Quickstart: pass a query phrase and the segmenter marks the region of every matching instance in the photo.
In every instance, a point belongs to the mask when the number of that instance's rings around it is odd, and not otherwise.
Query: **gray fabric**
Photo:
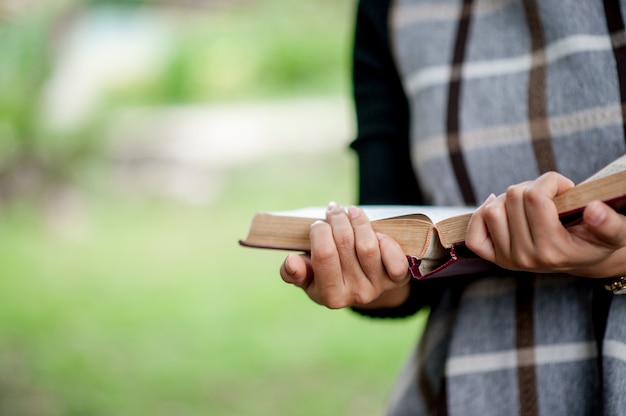
[[[509,184],[537,177],[539,173],[532,157],[526,105],[528,78],[529,43],[524,11],[519,2],[509,1],[489,12],[482,13],[472,19],[466,57],[462,71],[471,71],[471,75],[463,78],[460,119],[467,145],[464,154],[478,199],[482,201],[492,192],[503,192]],[[578,181],[624,152],[619,90],[610,38],[606,31],[601,3],[594,1],[578,1],[567,7],[557,3],[543,2],[540,9],[545,12],[545,35],[548,55],[546,95],[549,115],[554,117],[552,131],[558,170]],[[423,190],[435,204],[463,204],[453,185],[455,181],[445,145],[445,119],[442,115],[446,105],[451,56],[457,24],[458,2],[445,1],[429,3],[415,0],[400,0],[392,12],[392,22],[400,20],[412,8],[423,6],[416,22],[396,24],[393,29],[394,50],[409,98],[412,112],[414,149],[413,156]],[[434,7],[440,12],[430,19],[426,12]],[[587,157],[579,158],[582,150]],[[490,1],[478,1],[479,6]]]
[[[589,0],[545,1],[536,3],[540,26],[530,29],[526,6],[533,8],[532,1],[482,0],[473,3],[462,66],[451,69],[462,2],[451,0],[397,0],[391,11],[390,23],[395,59],[409,99],[411,114],[412,159],[423,192],[432,204],[455,205],[464,204],[447,143],[446,111],[450,109],[450,83],[455,73],[461,74],[458,113],[461,149],[470,183],[479,203],[491,193],[503,193],[509,185],[540,176],[539,157],[533,147],[530,114],[543,104],[546,118],[537,121],[546,124],[557,170],[578,182],[626,151],[619,81],[613,47],[624,43],[624,32],[609,34],[602,2]],[[398,380],[389,405],[389,415],[427,415],[441,410],[441,397],[448,415],[626,415],[626,296],[612,298],[604,342],[597,343],[592,318],[592,300],[597,281],[569,276],[502,274],[477,278],[460,288],[452,284],[450,290],[432,311],[423,338]],[[544,43],[533,55],[531,37]],[[531,79],[543,79],[544,84],[528,85]],[[520,336],[524,328],[530,328],[530,335]],[[537,104],[534,97],[545,97],[545,102]],[[524,285],[530,288],[525,296],[520,294]]]

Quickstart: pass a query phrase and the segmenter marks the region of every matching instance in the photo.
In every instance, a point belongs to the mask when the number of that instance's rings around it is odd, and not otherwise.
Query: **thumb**
[[[626,217],[618,213],[607,205],[599,201],[592,201],[585,209],[583,213],[583,222],[588,231],[600,241],[610,246],[620,247],[626,245]]]
[[[313,277],[313,273],[309,256],[305,254],[301,255],[293,254],[289,254],[281,266],[280,271],[280,275],[285,282],[306,289],[309,285]]]

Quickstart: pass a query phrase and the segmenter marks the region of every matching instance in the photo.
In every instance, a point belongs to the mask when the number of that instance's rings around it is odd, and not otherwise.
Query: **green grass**
[[[281,155],[227,173],[227,190],[211,206],[183,206],[154,199],[124,199],[114,192],[86,191],[75,215],[50,217],[42,207],[0,206],[0,416],[257,415],[380,415],[394,377],[419,334],[423,318],[389,322],[364,319],[346,311],[330,311],[311,302],[300,290],[284,284],[277,273],[285,253],[248,249],[238,246],[255,211],[287,209],[336,201],[345,204],[354,202],[354,162],[347,154]],[[121,106],[143,103],[218,101],[282,96],[346,93],[354,2],[322,0],[314,4],[284,0],[241,3],[241,8],[206,16],[177,28],[175,43],[181,47],[163,71],[130,91],[112,92],[112,101]],[[50,150],[52,136],[41,136],[38,143]]]
[[[314,304],[298,289],[284,284],[276,271],[285,253],[240,248],[236,241],[244,235],[253,212],[266,209],[287,209],[302,205],[323,204],[330,200],[346,203],[353,202],[354,161],[345,154],[313,156],[286,155],[244,167],[225,177],[229,187],[219,200],[207,207],[190,207],[157,200],[123,200],[111,193],[88,196],[84,213],[72,221],[54,224],[31,209],[5,209],[0,225],[0,415],[375,415],[380,414],[393,380],[418,335],[423,319],[386,322],[365,319],[346,311],[331,311]]]

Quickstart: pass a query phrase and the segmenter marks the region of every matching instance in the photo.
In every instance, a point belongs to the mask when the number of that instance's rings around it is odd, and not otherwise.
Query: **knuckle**
[[[521,198],[524,192],[525,192],[525,188],[520,185],[513,185],[508,187],[505,193],[507,201],[508,200],[515,200]]]
[[[347,307],[348,305],[344,298],[336,295],[329,295],[322,298],[322,304],[328,308],[333,310],[340,309]]]
[[[547,246],[538,245],[533,252],[522,251],[515,253],[512,265],[515,270],[529,271],[540,270],[556,270],[562,266],[563,254],[559,249],[546,245]]]
[[[499,204],[491,204],[484,208],[484,215],[485,221],[489,222],[500,218],[503,207]]]
[[[516,270],[529,270],[534,267],[535,263],[528,255],[522,254],[517,254],[511,264],[511,269]]]
[[[543,195],[537,188],[533,187],[529,187],[524,190],[524,192],[523,197],[525,202],[530,204],[533,205],[540,203],[543,197]]]
[[[561,251],[555,248],[547,248],[543,250],[539,256],[539,262],[541,265],[549,270],[553,270],[562,265],[562,255]]]
[[[345,291],[340,279],[325,280],[323,284],[317,284],[312,293],[316,297],[316,302],[330,309],[340,309],[347,306],[347,301],[345,298]]]
[[[387,266],[387,273],[393,281],[398,281],[403,279],[407,277],[408,271],[408,267],[406,262],[395,262]]]
[[[368,239],[364,241],[359,241],[356,246],[357,252],[360,258],[370,259],[378,257],[379,251],[378,242]]]
[[[365,305],[370,303],[376,299],[378,295],[372,287],[369,290],[361,288],[361,290],[355,291],[353,294],[353,299],[355,304],[360,305]]]
[[[558,180],[561,175],[555,171],[548,171],[541,175],[542,177],[542,179],[553,180]]]
[[[336,259],[337,253],[331,246],[327,245],[322,245],[324,246],[316,247],[311,253],[311,258],[313,262],[321,264],[327,264],[332,262]]]
[[[351,250],[353,249],[354,245],[354,240],[353,235],[345,234],[341,234],[336,236],[335,237],[335,243],[337,247],[340,251]]]
[[[363,214],[358,217],[359,218],[352,219],[350,220],[351,226],[355,229],[365,229],[372,228],[372,224],[369,219],[365,216],[364,212]]]

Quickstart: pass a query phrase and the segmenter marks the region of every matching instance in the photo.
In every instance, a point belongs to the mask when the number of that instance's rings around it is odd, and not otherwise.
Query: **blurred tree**
[[[75,11],[79,6],[79,2],[67,0],[47,1],[15,1],[1,0],[0,5],[0,69],[0,111],[0,200],[6,201],[21,196],[31,196],[41,195],[49,185],[54,184],[64,175],[79,149],[71,149],[65,154],[52,154],[48,146],[51,140],[51,134],[42,123],[41,104],[46,82],[52,68],[54,41],[67,16]]]
[[[348,28],[350,3],[346,1],[320,0],[314,4],[283,0],[0,0],[0,168],[0,202],[21,198],[38,198],[81,176],[83,167],[90,167],[94,157],[101,156],[105,129],[120,107],[178,105],[302,94],[337,93],[346,85],[347,36],[338,38],[337,32]],[[82,61],[70,63],[81,68],[63,72],[61,55],[66,57],[68,39],[78,43]],[[151,48],[148,58],[128,51],[131,36],[142,30],[149,33],[138,41],[159,39],[139,46],[144,50]],[[71,123],[60,128],[52,114],[71,107],[83,110]],[[87,106],[73,94],[79,85],[88,87],[92,99]],[[102,33],[114,36],[116,43],[103,46]],[[113,75],[102,68],[105,62],[115,67]],[[91,36],[98,38],[99,44],[88,44]],[[63,83],[55,83],[60,72],[65,78]],[[73,74],[82,70],[80,79]],[[127,55],[119,55],[124,48]]]
[[[154,6],[161,6],[177,8],[210,9],[225,7],[232,7],[239,4],[255,2],[257,0],[87,0],[87,3],[91,5],[100,5],[105,4],[123,6],[141,6],[145,5]]]

